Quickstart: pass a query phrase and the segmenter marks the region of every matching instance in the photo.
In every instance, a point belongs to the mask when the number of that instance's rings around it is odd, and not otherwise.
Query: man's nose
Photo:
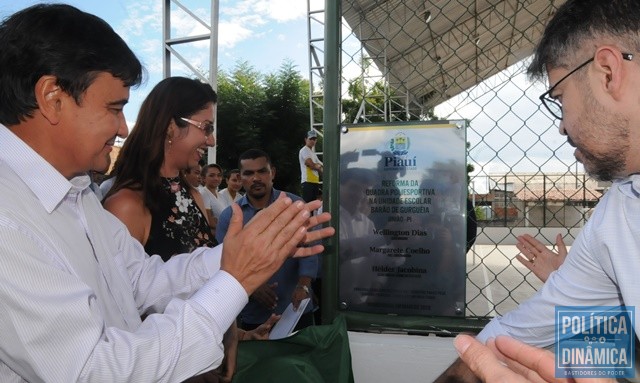
[[[117,132],[116,133],[117,136],[123,139],[127,137],[129,133],[128,125],[127,124],[126,119],[123,113],[121,113]]]
[[[559,132],[560,134],[565,136],[567,135],[566,131],[564,127],[564,120],[559,120]]]

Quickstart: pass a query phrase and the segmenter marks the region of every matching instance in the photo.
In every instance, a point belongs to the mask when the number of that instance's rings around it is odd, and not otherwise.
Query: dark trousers
[[[316,183],[303,182],[302,185],[301,192],[302,190],[301,196],[305,202],[310,202],[318,198],[320,186],[320,184]]]

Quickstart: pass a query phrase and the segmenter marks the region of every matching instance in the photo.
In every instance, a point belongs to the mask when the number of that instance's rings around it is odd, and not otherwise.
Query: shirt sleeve
[[[54,244],[11,222],[0,219],[0,253],[3,259],[0,265],[0,361],[1,372],[12,371],[27,381],[79,382],[158,382],[181,381],[193,375],[215,368],[223,359],[222,337],[248,299],[243,287],[229,274],[218,269],[215,250],[202,250],[181,260],[206,269],[178,272],[169,263],[163,267],[155,259],[137,250],[136,241],[131,237],[121,249],[131,251],[127,270],[114,271],[134,276],[131,286],[109,286],[115,290],[136,295],[136,301],[156,300],[164,309],[163,313],[150,315],[141,323],[138,316],[125,318],[125,314],[112,314],[126,319],[127,324],[120,326],[108,326],[91,284],[80,279],[56,251]],[[183,298],[170,297],[166,292],[156,292],[156,287],[180,286],[167,288]]]
[[[216,239],[218,243],[222,243],[224,238],[226,235],[230,222],[232,210],[230,206],[221,212],[216,227]]]
[[[219,218],[222,212],[225,208],[224,203],[222,200],[222,196],[218,195],[220,196],[217,198],[212,198],[210,201],[210,208],[214,217]]]
[[[205,209],[210,210],[212,209],[211,202],[210,194],[209,193],[204,191],[200,191],[201,194],[203,199],[203,202]]]
[[[299,277],[310,277],[313,279],[315,279],[318,273],[319,259],[318,255],[311,256],[299,258]]]
[[[311,158],[311,150],[306,146],[304,146],[301,151],[300,154],[300,158],[302,163],[303,163],[307,160],[305,159]]]
[[[555,309],[559,306],[614,306],[622,304],[618,288],[602,269],[599,258],[595,257],[589,250],[594,247],[589,243],[594,236],[588,232],[591,226],[587,225],[576,239],[564,263],[557,271],[552,273],[547,281],[543,286],[534,296],[503,316],[494,318],[478,335],[478,339],[483,342],[498,335],[507,335],[529,344],[540,347],[545,347],[555,343]]]
[[[246,293],[235,279],[223,270],[217,273],[188,300],[172,299],[163,313],[148,316],[135,332],[128,332],[113,328],[107,328],[93,348],[78,380],[87,382],[108,381],[138,381],[142,382],[159,381],[182,381],[194,375],[213,369],[220,365],[224,357],[223,336],[248,301]]]

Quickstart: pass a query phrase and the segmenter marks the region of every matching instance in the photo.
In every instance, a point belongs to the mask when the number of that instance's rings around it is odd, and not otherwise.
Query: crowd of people
[[[109,189],[103,194],[99,187],[91,188],[107,210],[120,220],[148,254],[158,254],[165,263],[180,254],[192,252],[201,247],[211,248],[224,241],[232,225],[234,214],[231,204],[236,204],[241,207],[244,226],[261,211],[274,203],[284,194],[292,201],[303,201],[297,195],[272,188],[276,169],[267,153],[258,149],[251,149],[240,155],[238,167],[225,172],[218,164],[212,163],[202,166],[204,152],[216,143],[213,133],[217,95],[210,85],[197,80],[180,77],[169,77],[156,84],[142,104],[136,122],[119,153],[111,172]],[[318,274],[318,254],[301,258],[291,258],[286,260],[267,281],[250,294],[248,302],[224,336],[225,350],[229,350],[223,364],[218,368],[190,378],[188,382],[215,382],[222,377],[230,380],[235,368],[234,351],[238,340],[253,339],[267,339],[270,330],[288,305],[292,304],[296,311],[304,298],[314,298],[305,308],[294,330],[298,330],[316,323],[313,313],[318,308],[317,297],[312,296],[312,283]],[[141,318],[154,314],[155,310],[146,310]],[[227,187],[219,191],[223,178]]]
[[[237,203],[242,209],[244,226],[261,210],[276,202],[282,193],[272,187],[276,169],[267,153],[257,149],[248,150],[239,157],[239,169],[224,170],[215,163],[200,166],[207,148],[215,145],[213,120],[218,96],[211,86],[198,80],[181,77],[169,77],[156,85],[142,104],[136,123],[119,153],[112,171],[114,182],[103,199],[103,206],[124,223],[133,237],[141,243],[147,254],[157,254],[166,262],[178,254],[191,252],[200,247],[212,247],[224,241],[231,225],[233,212],[231,205]],[[236,339],[266,339],[271,328],[290,303],[296,310],[304,298],[311,298],[311,283],[317,273],[318,265],[317,254],[302,258],[290,258],[263,284],[250,295],[249,301],[225,335],[225,349],[233,349]],[[229,378],[233,375],[235,361],[229,357],[223,367],[192,378],[193,382],[216,382],[220,375]],[[312,313],[317,305],[310,302],[299,320],[295,330],[314,324]],[[300,201],[300,197],[286,192],[291,201]],[[219,190],[224,175],[227,188]]]
[[[133,237],[140,242],[147,254],[158,254],[165,261],[178,254],[192,251],[199,247],[212,247],[224,241],[232,219],[232,203],[241,206],[245,226],[259,211],[274,203],[283,192],[293,201],[304,200],[293,193],[280,191],[273,188],[276,169],[269,155],[260,149],[251,149],[239,155],[238,168],[226,170],[216,163],[204,164],[203,155],[208,147],[215,145],[213,122],[217,100],[217,95],[210,86],[197,80],[180,77],[169,77],[155,86],[142,104],[137,120],[104,183],[108,189],[101,189],[98,182],[92,183],[92,188],[106,209],[122,221]],[[311,298],[295,328],[297,330],[319,322],[320,270],[319,254],[303,258],[292,258],[286,261],[269,280],[254,292],[238,317],[241,339],[264,339],[285,308],[291,303],[296,310],[304,298]],[[308,131],[300,156],[301,167],[308,167],[309,171],[302,169],[302,192],[309,196],[305,202],[321,201],[320,177],[323,167],[315,152],[316,131]],[[224,180],[226,187],[219,189]],[[311,184],[310,190],[305,184]]]

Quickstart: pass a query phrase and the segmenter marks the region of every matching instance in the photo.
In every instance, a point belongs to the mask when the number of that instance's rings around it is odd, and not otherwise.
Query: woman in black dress
[[[103,201],[105,207],[125,224],[133,237],[141,243],[148,254],[159,254],[165,261],[178,254],[190,252],[197,247],[212,247],[217,244],[207,221],[202,197],[199,191],[188,183],[183,174],[186,170],[199,164],[207,148],[215,145],[213,130],[217,95],[210,85],[197,80],[180,77],[170,77],[158,83],[143,102],[135,125],[120,151],[113,170],[116,175],[114,184]],[[235,339],[265,338],[276,318],[272,318],[254,332],[237,334],[235,328],[230,329],[231,341],[225,343],[225,347],[235,347]],[[191,378],[189,382],[218,382],[218,375],[212,372]],[[226,366],[232,370],[234,366],[233,362]]]

